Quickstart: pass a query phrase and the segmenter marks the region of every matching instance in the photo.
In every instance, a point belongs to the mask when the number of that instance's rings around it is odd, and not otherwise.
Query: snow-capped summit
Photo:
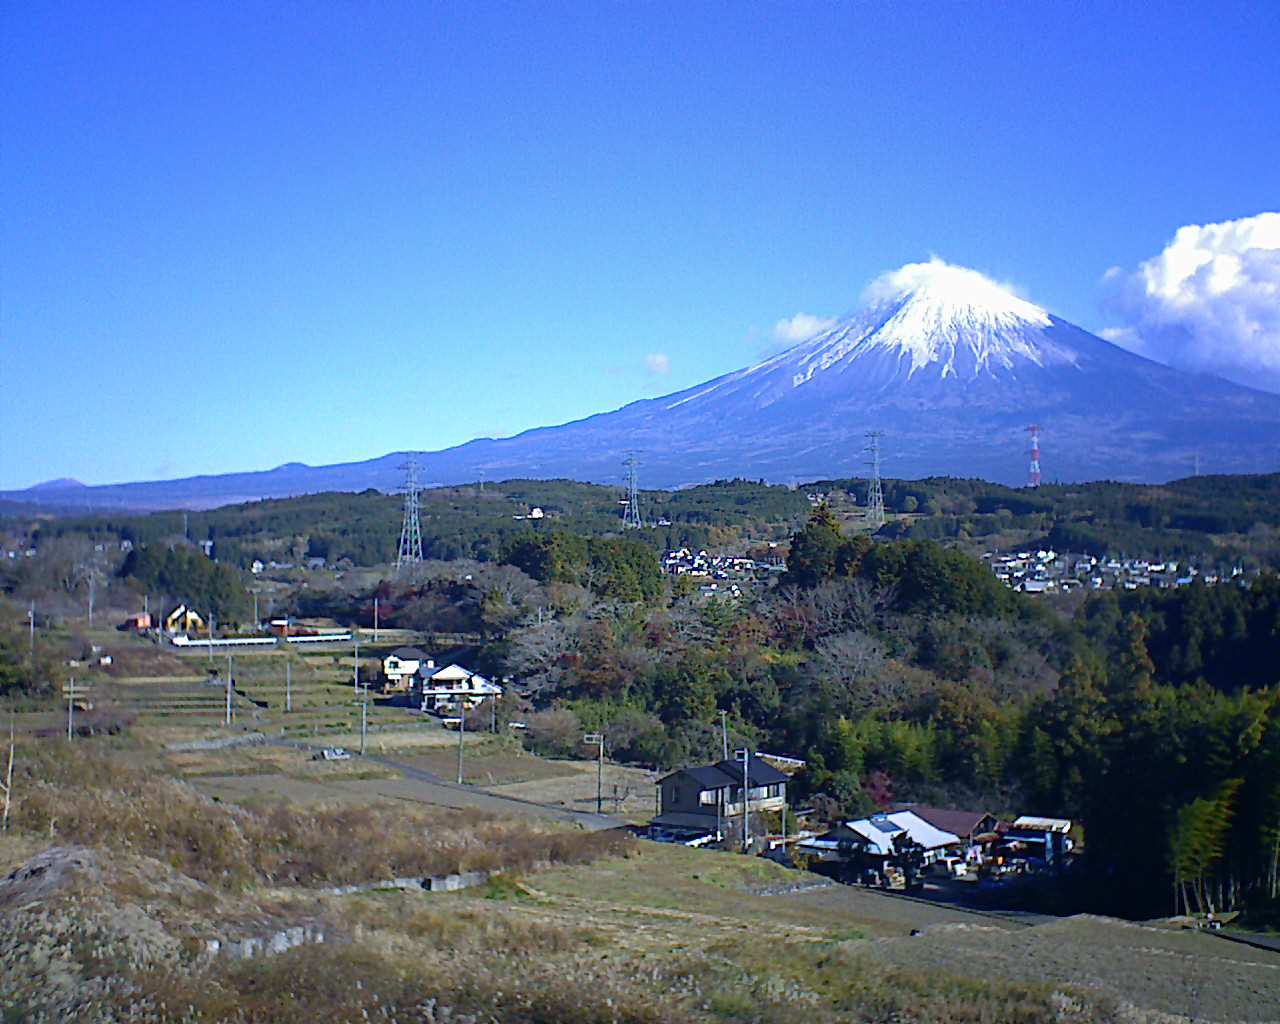
[[[939,364],[942,377],[954,373],[957,351],[971,354],[974,369],[989,371],[1014,365],[1018,359],[1028,359],[1039,365],[1074,362],[1070,351],[1037,337],[1035,332],[1053,324],[1049,313],[976,271],[948,264],[935,258],[926,263],[910,264],[881,276],[864,293],[865,312],[857,320],[865,332],[858,346],[900,350],[911,357],[910,375],[932,364]]]
[[[910,264],[881,276],[865,291],[863,308],[780,357],[781,362],[793,364],[792,382],[795,387],[810,382],[818,372],[863,362],[862,370],[882,385],[933,371],[939,377],[972,378],[984,373],[993,375],[1013,371],[1024,361],[1036,366],[1075,365],[1075,354],[1042,333],[1053,324],[1047,311],[1019,297],[978,272],[935,259],[925,263]],[[880,360],[880,367],[869,366],[867,360]],[[886,358],[895,361],[892,367],[883,365]]]
[[[790,389],[881,392],[909,383],[915,388],[946,380],[951,386],[1016,379],[1046,368],[1079,368],[1082,355],[1078,348],[1055,337],[1055,320],[1048,312],[974,270],[935,260],[909,264],[880,276],[863,292],[861,308],[785,351],[747,369],[723,377],[702,388],[676,396],[668,408],[704,401],[727,389],[749,393],[760,407],[784,399]]]

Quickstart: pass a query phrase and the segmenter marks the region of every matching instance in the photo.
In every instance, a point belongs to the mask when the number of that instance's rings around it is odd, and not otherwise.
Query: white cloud
[[[1182,226],[1162,252],[1143,262],[1132,273],[1115,266],[1103,278],[1107,290],[1106,309],[1122,323],[1102,331],[1103,337],[1149,357],[1181,368],[1216,373],[1252,386],[1280,391],[1280,212],[1266,212],[1250,217],[1215,224]]]
[[[772,329],[773,337],[779,342],[793,344],[806,340],[835,325],[836,320],[817,317],[807,313],[799,312],[791,317],[777,321]]]
[[[644,364],[647,371],[650,375],[657,376],[665,376],[669,374],[671,369],[669,356],[664,353],[648,353],[644,358]]]
[[[863,292],[862,301],[868,305],[898,298],[905,293],[926,290],[934,301],[951,305],[977,307],[1015,315],[1034,321],[1048,322],[1046,312],[1025,299],[1021,290],[1011,282],[1001,281],[971,268],[949,263],[932,254],[927,262],[911,263],[879,275]]]

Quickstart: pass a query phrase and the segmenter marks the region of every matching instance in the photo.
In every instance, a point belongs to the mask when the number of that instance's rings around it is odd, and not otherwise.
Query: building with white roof
[[[931,863],[943,850],[959,847],[962,841],[956,834],[937,828],[910,810],[902,810],[886,814],[876,814],[869,817],[846,822],[830,832],[798,844],[801,850],[814,854],[824,860],[844,859],[849,853],[855,851],[875,857],[893,857],[897,852],[896,846],[906,837],[925,849],[925,863]]]

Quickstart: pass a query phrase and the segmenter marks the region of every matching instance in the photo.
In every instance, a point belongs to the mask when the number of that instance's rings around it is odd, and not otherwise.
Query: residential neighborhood
[[[1247,573],[1240,565],[1202,569],[1188,561],[1106,557],[1100,558],[1094,555],[1061,553],[1049,548],[1008,553],[988,552],[981,556],[996,576],[1011,589],[1028,594],[1067,593],[1076,590],[1106,591],[1113,590],[1132,590],[1144,587],[1171,588],[1187,586],[1198,580],[1206,585],[1225,583],[1245,584],[1257,574]]]

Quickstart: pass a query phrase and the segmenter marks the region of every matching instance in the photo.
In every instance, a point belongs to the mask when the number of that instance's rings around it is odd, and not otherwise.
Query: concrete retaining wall
[[[318,924],[292,927],[264,935],[238,938],[212,938],[205,941],[205,954],[212,956],[225,956],[241,959],[275,955],[304,944],[316,944],[325,942],[325,933]],[[331,895],[344,895],[389,889],[440,892],[455,891],[484,884],[492,874],[487,871],[475,871],[437,876],[399,878],[330,888],[321,891]]]
[[[206,940],[205,953],[212,956],[226,956],[239,959],[245,959],[278,954],[303,944],[317,944],[325,942],[325,933],[318,925],[307,925],[288,928],[263,936],[231,939],[225,938],[214,938]]]

